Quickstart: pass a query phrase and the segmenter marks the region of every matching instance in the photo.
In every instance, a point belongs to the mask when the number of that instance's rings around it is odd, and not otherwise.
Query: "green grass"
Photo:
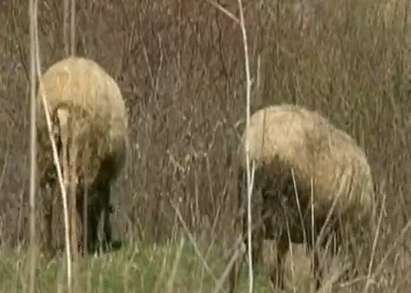
[[[209,292],[213,292],[216,285],[216,280],[220,279],[228,261],[222,254],[222,249],[217,248],[210,252],[206,258],[206,262],[210,268],[212,275],[207,272],[203,263],[197,255],[193,247],[188,241],[174,243],[166,243],[162,245],[156,245],[136,244],[128,246],[114,252],[98,256],[89,256],[80,260],[75,277],[76,282],[74,292]],[[26,292],[28,281],[27,275],[28,265],[28,254],[14,251],[2,251],[0,255],[0,292]],[[66,292],[65,263],[63,255],[50,260],[40,257],[38,261],[37,274],[37,292]],[[257,272],[255,286],[256,292],[269,292],[269,281],[264,275]],[[248,272],[245,264],[242,270],[238,292],[248,292]]]

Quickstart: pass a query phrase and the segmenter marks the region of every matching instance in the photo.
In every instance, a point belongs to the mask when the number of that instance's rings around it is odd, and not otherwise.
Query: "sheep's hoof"
[[[122,241],[120,240],[114,240],[116,241],[112,241],[111,246],[112,251],[114,251],[118,250],[122,248]]]
[[[102,251],[107,253],[108,252],[112,252],[121,249],[122,246],[122,242],[119,240],[113,240],[115,241],[105,242],[101,245]]]
[[[109,253],[121,249],[122,245],[122,241],[118,240],[114,240],[116,241],[104,242],[99,244],[95,249],[91,249],[91,252],[94,253],[100,254]]]

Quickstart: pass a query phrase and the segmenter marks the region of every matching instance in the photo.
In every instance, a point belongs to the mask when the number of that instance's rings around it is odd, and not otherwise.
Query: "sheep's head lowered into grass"
[[[329,121],[316,112],[292,105],[279,105],[262,109],[253,114],[248,127],[243,134],[239,152],[240,170],[240,199],[244,206],[246,195],[245,181],[246,167],[246,146],[248,142],[248,153],[251,165],[255,167],[253,205],[254,228],[253,239],[254,260],[258,260],[260,256],[262,238],[278,240],[278,260],[277,269],[281,270],[284,255],[287,251],[290,243],[306,243],[310,248],[317,242],[324,244],[333,236],[337,237],[337,245],[345,238],[343,234],[349,231],[350,235],[361,234],[358,230],[366,229],[371,222],[374,203],[373,179],[365,153],[349,135],[333,126]],[[234,284],[236,276],[236,267],[232,276]],[[281,271],[280,271],[278,283],[281,287]]]
[[[52,133],[56,143],[59,157],[64,173],[70,206],[73,210],[77,208],[81,219],[87,218],[87,224],[83,230],[89,249],[95,249],[97,242],[97,227],[101,215],[104,211],[104,227],[106,241],[111,242],[111,233],[108,215],[109,209],[110,186],[118,176],[125,162],[127,139],[127,115],[125,105],[119,88],[115,81],[95,62],[84,58],[70,57],[54,64],[47,70],[41,78],[37,103],[38,155],[38,160],[40,184],[43,187],[47,185],[56,186],[57,182],[57,175],[53,160],[51,144],[42,102],[42,92],[46,98],[52,123]],[[47,240],[50,244],[52,210],[51,205],[52,199],[47,199],[46,204]],[[74,214],[70,214],[70,222],[75,225]],[[74,227],[72,233],[78,233]],[[53,192],[53,197],[59,196]],[[78,195],[73,196],[73,192]]]

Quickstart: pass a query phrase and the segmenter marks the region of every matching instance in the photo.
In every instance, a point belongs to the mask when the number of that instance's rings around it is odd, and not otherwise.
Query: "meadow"
[[[234,154],[244,127],[246,108],[246,85],[242,34],[238,23],[216,6],[216,2],[238,18],[238,2],[233,0],[209,1],[166,0],[118,1],[76,1],[76,53],[94,60],[103,66],[119,84],[128,109],[130,146],[127,163],[113,193],[115,237],[124,244],[118,250],[98,256],[90,255],[81,260],[75,270],[75,292],[214,292],[224,274],[235,238],[237,162]],[[372,169],[378,201],[379,234],[369,233],[369,243],[358,249],[363,252],[357,262],[369,264],[373,254],[371,272],[351,280],[339,280],[332,292],[409,292],[411,285],[411,198],[411,46],[409,3],[405,0],[327,0],[283,1],[244,1],[245,22],[247,31],[252,83],[251,95],[252,111],[271,104],[292,103],[319,111],[337,126],[353,136],[366,153]],[[26,292],[28,281],[28,232],[29,125],[29,33],[28,0],[0,1],[0,292]],[[42,70],[66,56],[63,32],[63,6],[56,0],[39,1],[39,33]],[[37,292],[65,292],[65,265],[62,255],[49,260],[39,255],[36,286]],[[270,292],[269,280],[264,265],[257,267],[255,292]],[[244,264],[239,292],[248,292],[248,273]]]

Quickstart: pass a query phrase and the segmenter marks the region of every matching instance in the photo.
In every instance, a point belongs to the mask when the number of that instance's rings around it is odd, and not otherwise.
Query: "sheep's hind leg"
[[[87,251],[88,235],[88,228],[87,224],[88,212],[88,190],[84,188],[80,188],[77,198],[78,199],[77,204],[77,210],[80,217],[80,224],[82,232],[80,236],[80,251],[81,255],[85,255]]]
[[[88,252],[93,253],[95,252],[97,248],[98,234],[98,229],[99,217],[101,213],[101,209],[98,202],[95,204],[91,203],[90,202],[88,206],[87,223],[87,244],[84,246],[87,247]]]
[[[111,224],[110,215],[113,211],[113,209],[110,203],[110,186],[108,185],[101,190],[101,197],[103,201],[103,206],[102,210],[103,214],[103,237],[102,242],[103,250],[106,251],[111,249],[112,243],[112,229]]]
[[[89,252],[94,252],[100,248],[107,249],[111,244],[112,239],[112,235],[110,219],[110,203],[109,205],[110,190],[109,186],[104,186],[98,188],[93,196],[93,200],[88,205],[87,230],[88,238],[87,245]],[[98,231],[99,223],[103,216],[103,238],[101,244],[98,238]],[[102,248],[102,243],[104,245]]]

